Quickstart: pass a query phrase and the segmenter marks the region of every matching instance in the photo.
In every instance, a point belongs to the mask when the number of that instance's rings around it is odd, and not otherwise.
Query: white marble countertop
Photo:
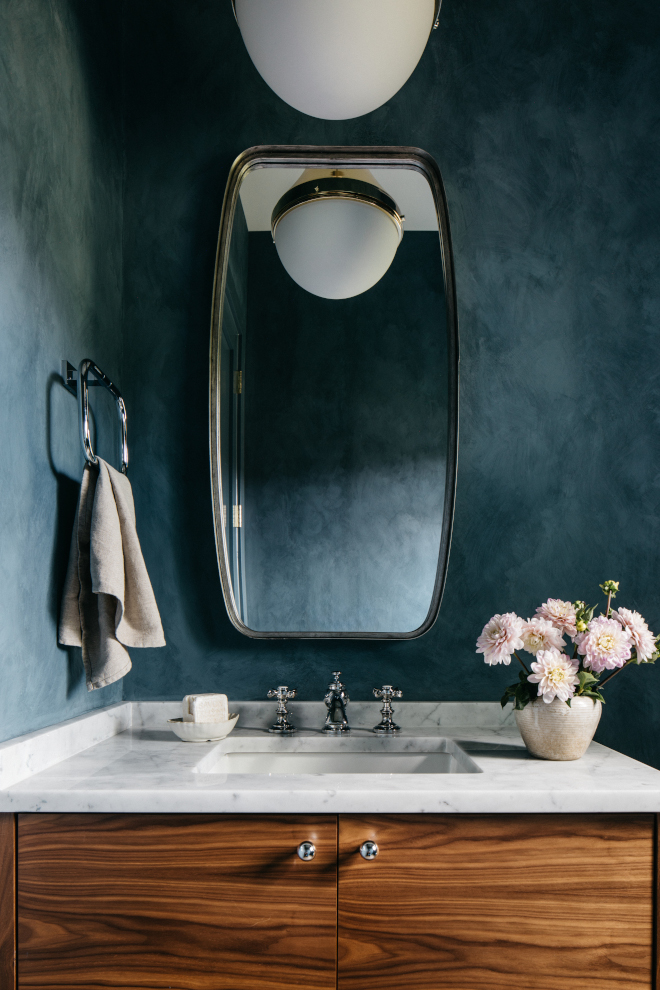
[[[0,744],[0,812],[193,813],[447,813],[660,812],[660,772],[594,742],[580,761],[561,763],[532,759],[522,744],[510,707],[502,714],[499,705],[487,703],[398,703],[395,716],[404,731],[395,737],[397,748],[437,747],[441,738],[456,742],[466,751],[479,772],[435,774],[378,774],[276,775],[203,772],[229,742],[235,748],[302,748],[316,738],[324,749],[344,741],[319,734],[325,710],[322,703],[292,703],[291,714],[300,731],[287,739],[274,737],[265,731],[274,714],[273,704],[235,703],[229,707],[241,714],[238,726],[224,743],[182,743],[168,728],[166,719],[180,715],[180,704],[167,702],[132,703],[126,702]],[[367,730],[379,720],[378,703],[356,702],[348,708],[354,738],[377,739]],[[378,739],[378,747],[388,747],[389,739]]]

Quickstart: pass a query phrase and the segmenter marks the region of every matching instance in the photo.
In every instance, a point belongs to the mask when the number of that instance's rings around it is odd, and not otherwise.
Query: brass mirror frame
[[[441,175],[435,160],[421,149],[406,147],[306,146],[258,146],[246,150],[234,161],[229,174],[222,207],[214,279],[210,341],[209,386],[211,487],[216,548],[221,585],[227,613],[234,627],[249,638],[264,640],[300,639],[407,640],[418,638],[432,627],[438,614],[445,585],[453,523],[457,469],[459,394],[459,341],[455,282],[446,197]],[[438,224],[446,305],[448,350],[448,426],[447,465],[443,520],[436,577],[430,606],[423,624],[409,632],[293,631],[256,631],[245,625],[237,613],[227,562],[228,557],[222,494],[220,434],[220,361],[223,312],[230,244],[235,211],[242,181],[248,171],[267,167],[292,168],[400,168],[418,171],[427,179],[434,199]]]

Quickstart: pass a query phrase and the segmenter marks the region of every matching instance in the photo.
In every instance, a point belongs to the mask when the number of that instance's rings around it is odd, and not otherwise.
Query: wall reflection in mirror
[[[221,227],[211,345],[211,449],[216,538],[225,601],[232,621],[245,634],[260,637],[410,638],[430,628],[439,607],[449,550],[457,442],[457,336],[451,259],[441,179],[431,158],[405,149],[317,149],[253,149],[236,162],[230,177]]]

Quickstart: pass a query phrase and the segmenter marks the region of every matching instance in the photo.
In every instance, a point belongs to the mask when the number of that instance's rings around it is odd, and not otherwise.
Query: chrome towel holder
[[[93,386],[104,386],[115,399],[120,425],[121,471],[126,475],[128,463],[127,430],[127,417],[125,403],[119,390],[91,359],[82,359],[77,371],[67,360],[63,359],[61,365],[63,383],[66,389],[78,398],[79,412],[80,437],[85,459],[90,464],[98,464],[98,459],[93,450],[89,422],[89,412],[88,389]],[[95,377],[89,379],[90,374]]]

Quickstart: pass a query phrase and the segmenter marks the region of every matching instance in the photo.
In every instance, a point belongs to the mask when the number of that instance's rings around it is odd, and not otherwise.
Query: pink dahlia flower
[[[487,623],[477,641],[476,653],[483,653],[485,663],[492,665],[503,663],[509,666],[514,650],[523,648],[523,642],[521,637],[524,621],[514,613],[507,613],[502,615],[496,614]]]
[[[638,660],[642,662],[648,662],[655,651],[656,646],[654,634],[650,631],[646,622],[639,612],[620,608],[612,611],[612,617],[620,622],[624,629],[630,633],[636,652]]]
[[[565,702],[574,695],[579,679],[577,675],[579,661],[571,659],[557,650],[553,649],[537,652],[536,661],[531,664],[533,672],[528,678],[529,682],[538,684],[538,695],[543,697],[543,702],[550,704],[556,697]]]
[[[622,667],[631,656],[633,641],[631,634],[620,622],[603,616],[592,619],[586,632],[578,634],[575,638],[579,653],[584,656],[584,666],[597,675],[606,669],[613,669]]]
[[[527,620],[523,627],[522,636],[524,649],[535,655],[541,650],[557,649],[561,652],[565,646],[562,635],[556,627],[548,620],[538,617]]]
[[[548,599],[546,603],[536,609],[537,615],[550,622],[562,635],[566,634],[573,638],[576,634],[576,610],[572,603],[556,599]]]

